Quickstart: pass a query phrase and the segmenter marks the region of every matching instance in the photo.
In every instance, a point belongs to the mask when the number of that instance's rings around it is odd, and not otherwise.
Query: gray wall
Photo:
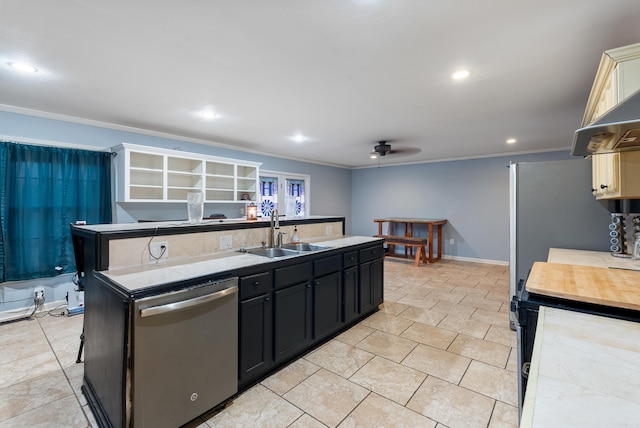
[[[10,137],[17,142],[28,142],[28,140],[38,140],[103,148],[113,147],[123,142],[169,149],[179,149],[185,151],[259,162],[265,170],[307,174],[311,175],[311,214],[345,216],[347,220],[347,234],[349,225],[351,201],[351,170],[295,161],[234,150],[224,149],[184,141],[67,122],[0,111],[0,135]],[[68,289],[72,289],[71,278],[68,274],[53,278],[0,284],[0,322],[13,316],[5,312],[11,310],[26,309],[32,303],[28,300],[36,286],[44,286],[46,301],[51,302],[64,300]],[[186,207],[182,204],[159,204],[126,203],[115,206],[114,222],[131,222],[140,219],[177,219],[186,218]],[[215,212],[225,213],[229,217],[239,217],[242,204],[206,204],[205,215]]]
[[[510,161],[527,162],[538,162],[565,159],[573,159],[579,163],[582,159],[570,157],[569,153],[564,151],[538,154],[501,157],[354,170],[352,174],[352,233],[358,235],[372,235],[377,233],[377,227],[372,219],[383,217],[414,217],[447,219],[448,223],[443,230],[445,255],[490,261],[508,262],[509,256],[509,171],[508,166]],[[415,236],[427,236],[426,227],[415,226],[414,231]],[[586,181],[585,188],[590,187],[590,181]],[[454,244],[450,246],[450,239],[454,239]]]
[[[331,167],[221,148],[172,139],[54,120],[0,111],[0,135],[11,136],[18,142],[21,138],[60,142],[105,148],[112,147],[124,142],[168,149],[177,149],[190,152],[261,162],[261,169],[311,175],[311,215],[336,215],[350,217],[351,173],[349,169]],[[163,219],[180,219],[186,217],[186,207],[181,204],[157,204],[123,203],[117,205],[114,220],[118,222],[131,222],[141,218],[158,220]],[[206,204],[205,215],[220,211],[230,217],[240,217],[242,204]]]

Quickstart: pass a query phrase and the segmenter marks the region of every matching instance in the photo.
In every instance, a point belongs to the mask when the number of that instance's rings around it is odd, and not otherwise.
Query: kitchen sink
[[[328,249],[332,247],[327,246],[317,245],[306,243],[292,243],[283,245],[282,249],[287,249],[304,252],[314,251],[318,251]]]
[[[258,248],[246,250],[247,253],[272,258],[290,256],[298,254],[298,252],[292,249],[282,248]]]

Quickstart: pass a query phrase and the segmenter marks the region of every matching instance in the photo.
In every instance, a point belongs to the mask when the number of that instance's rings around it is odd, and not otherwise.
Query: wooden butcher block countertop
[[[535,262],[526,283],[526,289],[532,293],[596,304],[634,310],[640,310],[640,272],[636,271],[554,263]]]

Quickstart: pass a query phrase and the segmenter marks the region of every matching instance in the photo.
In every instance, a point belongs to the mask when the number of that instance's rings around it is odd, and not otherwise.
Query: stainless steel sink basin
[[[247,253],[266,257],[271,258],[281,257],[295,255],[299,252],[291,249],[281,248],[258,248],[246,250]]]
[[[289,249],[302,252],[317,251],[323,250],[331,248],[330,246],[317,245],[306,243],[299,243],[295,244],[291,243],[292,244],[287,244],[283,245],[283,249]]]

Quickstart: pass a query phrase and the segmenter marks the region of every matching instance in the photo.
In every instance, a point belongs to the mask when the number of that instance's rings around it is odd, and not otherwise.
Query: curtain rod
[[[112,151],[110,147],[102,147],[72,143],[38,139],[29,138],[6,135],[0,135],[0,140],[11,141],[18,143],[24,143],[41,146],[48,146],[60,148],[64,148],[79,149],[84,150],[106,152],[111,152],[115,157],[116,153]]]

